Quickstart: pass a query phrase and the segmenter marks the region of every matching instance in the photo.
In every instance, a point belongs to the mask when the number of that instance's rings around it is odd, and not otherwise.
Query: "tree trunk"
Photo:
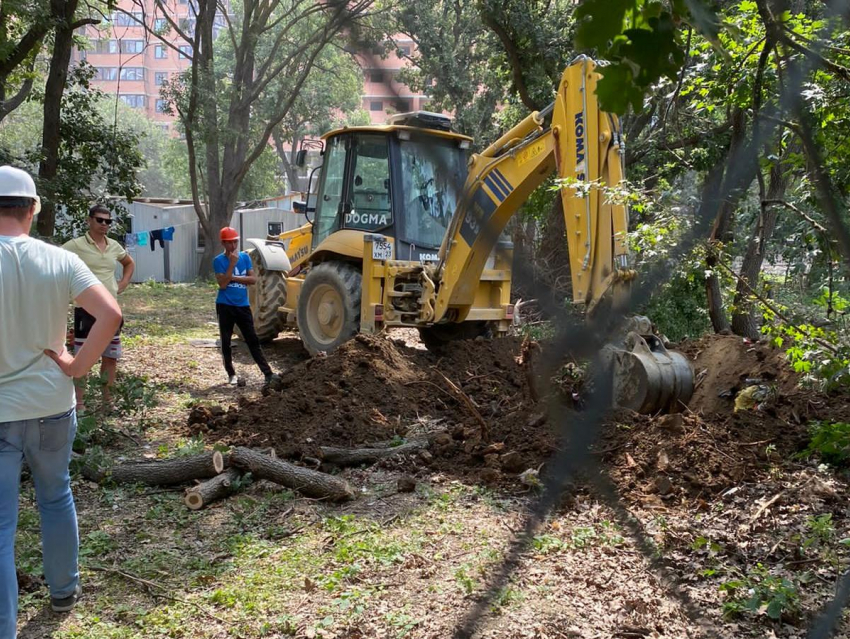
[[[756,321],[754,303],[749,289],[756,290],[761,269],[763,263],[765,246],[774,232],[779,210],[777,206],[770,206],[763,203],[750,241],[747,246],[740,272],[740,279],[737,284],[734,302],[735,313],[732,320],[732,331],[737,335],[754,340],[760,336]],[[788,182],[787,176],[783,174],[781,162],[777,161],[771,166],[767,200],[779,200],[783,198]]]
[[[195,456],[162,461],[138,462],[117,465],[112,468],[110,475],[111,479],[118,483],[139,483],[158,486],[172,485],[185,483],[195,479],[204,479],[214,477],[222,472],[225,466],[225,460],[220,452],[216,451]]]
[[[717,257],[711,249],[706,258],[706,265],[711,274],[706,278],[705,284],[708,310],[713,329],[717,333],[729,330],[730,326],[723,305],[719,279],[717,275]],[[734,209],[741,194],[733,193],[720,204],[709,240],[709,246],[712,250],[720,243],[727,241],[731,233],[734,221]],[[727,153],[727,157],[733,157],[744,140],[745,130],[745,113],[739,108],[732,116],[733,123],[731,139]],[[703,189],[702,199],[711,198],[714,190],[720,188],[721,184],[715,184],[715,180],[707,179]]]
[[[277,154],[280,161],[281,168],[286,175],[290,191],[303,191],[301,180],[298,175],[298,172],[294,164],[294,159],[289,157],[284,147],[284,143],[279,131],[276,129],[272,137]],[[292,148],[293,158],[296,151],[300,136],[296,135],[293,141]]]
[[[331,501],[346,501],[354,499],[356,494],[352,487],[344,480],[327,474],[294,465],[280,460],[276,460],[260,452],[242,447],[237,447],[231,452],[230,461],[234,466],[251,472],[254,476],[272,481],[279,484],[296,490],[309,497],[327,499]]]
[[[61,141],[61,133],[60,129],[62,101],[66,85],[73,44],[73,29],[72,25],[79,0],[51,0],[51,13],[56,22],[53,48],[44,95],[43,122],[42,156],[39,166],[39,187],[42,197],[42,208],[37,220],[37,233],[45,238],[54,235],[56,210],[54,181],[58,175],[59,153]]]
[[[187,489],[184,500],[187,506],[193,510],[198,510],[215,501],[225,496],[231,491],[232,485],[240,476],[240,472],[232,467],[225,472],[211,479],[191,488]]]
[[[343,467],[374,463],[378,461],[399,455],[414,453],[427,449],[430,445],[429,440],[414,440],[395,447],[380,447],[353,449],[347,449],[331,447],[320,447],[322,462]]]

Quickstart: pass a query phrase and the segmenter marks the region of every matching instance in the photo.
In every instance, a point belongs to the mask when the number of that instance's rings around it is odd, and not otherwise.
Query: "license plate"
[[[392,259],[392,246],[386,239],[377,239],[372,241],[372,256],[374,260],[386,261]]]

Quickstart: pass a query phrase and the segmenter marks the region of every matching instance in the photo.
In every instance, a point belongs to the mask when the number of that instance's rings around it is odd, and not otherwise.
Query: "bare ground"
[[[846,401],[797,390],[775,351],[735,341],[704,342],[691,347],[701,381],[693,411],[672,419],[615,415],[601,437],[588,480],[601,470],[610,475],[621,499],[609,505],[592,483],[573,487],[519,556],[514,571],[491,593],[490,585],[521,531],[538,492],[518,479],[519,471],[540,466],[561,440],[555,426],[569,423],[569,410],[549,424],[528,389],[531,382],[518,342],[468,344],[442,359],[424,352],[410,333],[352,343],[343,356],[309,361],[294,334],[283,335],[265,350],[274,367],[283,371],[283,384],[266,398],[260,394],[260,375],[243,346],[236,349],[239,373],[249,381],[245,388],[227,387],[217,350],[189,340],[214,340],[213,292],[208,286],[133,286],[123,300],[128,321],[124,373],[156,386],[159,406],[113,419],[92,438],[112,459],[170,457],[217,443],[273,444],[281,456],[308,457],[320,442],[350,445],[432,430],[447,432],[431,459],[414,458],[341,473],[361,492],[357,501],[339,507],[305,499],[262,481],[250,483],[238,494],[198,513],[185,509],[181,490],[96,485],[79,478],[74,483],[81,528],[84,598],[73,614],[61,616],[48,612],[45,588],[39,583],[38,524],[30,482],[24,481],[18,549],[18,568],[36,579],[21,597],[20,636],[33,638],[224,637],[450,637],[478,606],[484,611],[474,636],[499,638],[704,637],[802,637],[848,563],[847,478],[814,462],[796,459],[809,419],[847,419]],[[736,414],[720,393],[743,383],[744,377],[764,377],[778,392],[761,410]],[[232,409],[226,419],[187,424],[192,407],[215,404]],[[396,480],[404,474],[416,478],[415,492],[398,493]],[[472,400],[474,412],[441,376],[441,372]],[[484,435],[476,412],[487,422]]]

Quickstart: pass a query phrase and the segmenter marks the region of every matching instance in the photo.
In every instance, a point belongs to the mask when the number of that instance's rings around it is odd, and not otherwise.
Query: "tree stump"
[[[309,497],[327,499],[333,501],[345,501],[354,499],[356,494],[352,487],[344,480],[327,474],[297,466],[281,460],[274,459],[258,451],[242,447],[237,447],[231,452],[230,463],[237,467],[250,472],[258,478],[265,479],[296,490]]]
[[[110,476],[116,483],[139,483],[155,486],[164,486],[190,482],[195,479],[205,479],[217,476],[224,470],[226,464],[223,455],[218,450],[210,453],[161,461],[127,463],[113,466]]]
[[[427,440],[413,440],[403,444],[392,447],[375,447],[355,449],[348,449],[332,447],[320,447],[323,462],[340,466],[354,466],[364,464],[369,464],[398,455],[415,453],[428,448],[431,443]]]
[[[229,468],[227,471],[195,486],[187,489],[184,501],[189,508],[193,510],[198,510],[215,501],[227,495],[231,491],[232,485],[240,476],[239,471],[234,468]]]

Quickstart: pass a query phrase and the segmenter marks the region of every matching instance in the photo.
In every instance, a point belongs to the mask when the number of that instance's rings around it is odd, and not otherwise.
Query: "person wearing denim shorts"
[[[0,639],[15,638],[18,594],[14,552],[21,468],[25,458],[33,478],[41,522],[44,574],[49,588],[53,611],[66,612],[73,608],[81,592],[78,569],[78,533],[75,507],[70,485],[69,462],[76,426],[73,378],[84,375],[98,359],[121,323],[121,312],[114,298],[76,255],[34,239],[28,235],[41,204],[32,179],[26,172],[5,165],[0,168]],[[65,349],[66,326],[70,299],[97,318],[86,345],[73,357]]]

